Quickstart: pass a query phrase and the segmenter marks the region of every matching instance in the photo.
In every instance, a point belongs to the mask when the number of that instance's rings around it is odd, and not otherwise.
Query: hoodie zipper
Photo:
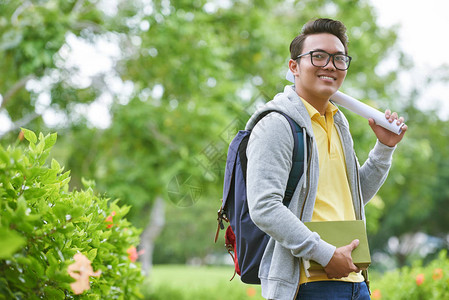
[[[306,187],[305,185],[306,190],[304,202],[301,209],[300,215],[300,219],[302,222],[302,218],[306,202],[309,194],[310,184],[310,168],[312,152],[312,142],[313,140],[307,136],[307,145],[308,145],[307,149],[307,153],[311,153],[307,157],[307,171],[305,174],[306,178],[305,179]],[[293,300],[295,300],[296,299],[299,292],[300,286],[300,281],[299,279],[297,288]]]

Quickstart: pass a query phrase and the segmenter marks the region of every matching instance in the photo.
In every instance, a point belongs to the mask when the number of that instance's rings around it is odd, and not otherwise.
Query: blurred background
[[[270,1],[196,0],[0,0],[0,142],[4,147],[16,143],[21,127],[42,133],[58,132],[58,141],[50,155],[71,171],[71,189],[81,189],[83,179],[96,181],[96,191],[131,207],[127,219],[142,230],[139,259],[148,280],[153,299],[157,299],[157,288],[185,270],[196,270],[199,276],[213,272],[224,275],[225,281],[232,276],[231,260],[223,246],[223,233],[216,244],[212,243],[216,228],[216,213],[221,203],[221,193],[227,147],[234,134],[241,129],[257,106],[268,101],[290,83],[285,80],[290,42],[300,31],[303,24],[313,18],[326,17],[339,19],[348,27],[349,53],[353,59],[342,91],[382,111],[389,108],[404,116],[410,129],[395,152],[393,165],[386,183],[367,207],[367,225],[373,262],[371,269],[378,276],[405,266],[430,263],[449,243],[449,132],[449,57],[445,52],[449,45],[449,40],[443,33],[449,22],[443,14],[449,10],[445,0],[430,0],[425,2],[372,0],[274,0]],[[365,119],[343,109],[350,123],[359,160],[362,164],[376,141]],[[245,287],[246,297],[257,297],[259,292]]]

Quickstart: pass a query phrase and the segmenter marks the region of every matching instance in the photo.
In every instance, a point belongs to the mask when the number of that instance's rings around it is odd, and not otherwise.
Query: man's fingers
[[[398,114],[395,112],[393,112],[390,116],[388,120],[391,124],[393,121],[398,119]]]
[[[361,269],[360,269],[355,265],[354,264],[353,272],[357,273],[361,271]]]
[[[357,239],[353,240],[349,245],[351,250],[351,252],[356,248],[357,248],[359,244],[359,240]]]

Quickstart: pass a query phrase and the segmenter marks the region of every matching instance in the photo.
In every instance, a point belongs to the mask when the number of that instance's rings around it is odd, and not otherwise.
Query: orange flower
[[[112,228],[114,224],[113,223],[113,216],[117,215],[116,214],[116,213],[114,210],[107,218],[106,216],[105,222],[107,223],[111,223],[106,226],[108,229]]]
[[[381,291],[378,289],[374,289],[376,290],[373,290],[372,294],[372,298],[375,299],[380,299],[382,298]]]
[[[247,288],[246,292],[249,297],[254,297],[257,293],[255,288],[251,287]]]
[[[422,285],[425,279],[424,274],[420,273],[422,274],[418,274],[416,277],[416,283],[418,286]]]
[[[442,278],[443,276],[443,270],[440,268],[436,268],[435,270],[434,268],[433,274],[432,276],[433,280],[438,280]]]
[[[92,268],[91,263],[87,257],[80,253],[74,254],[75,263],[68,266],[68,272],[70,276],[76,280],[76,281],[70,284],[71,287],[74,293],[78,295],[83,293],[86,290],[90,290],[89,277],[92,276],[99,277],[102,271],[93,272]]]
[[[139,256],[143,254],[144,252],[144,250],[143,249],[137,252],[137,249],[133,246],[132,246],[127,249],[128,257],[129,258],[131,262],[135,262]]]

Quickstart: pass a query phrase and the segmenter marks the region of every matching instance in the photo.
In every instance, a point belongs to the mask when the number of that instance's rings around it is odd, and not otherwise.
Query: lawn
[[[200,266],[202,267],[179,265],[158,265],[153,268],[151,276],[146,283],[144,288],[146,299],[176,300],[185,299],[206,299],[210,300],[217,299],[231,299],[235,300],[240,299],[254,299],[256,300],[263,299],[260,295],[260,286],[254,285],[248,285],[241,282],[238,274],[231,282],[230,279],[233,274],[233,267],[222,267]]]

